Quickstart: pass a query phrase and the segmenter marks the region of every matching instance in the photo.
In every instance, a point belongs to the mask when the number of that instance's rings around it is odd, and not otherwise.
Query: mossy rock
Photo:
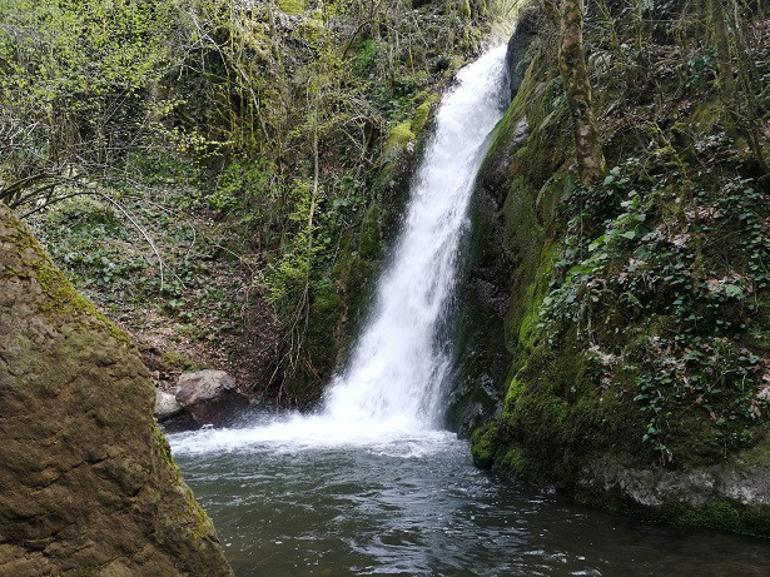
[[[3,568],[8,574],[103,575],[232,577],[220,546],[212,523],[199,506],[174,465],[168,445],[153,420],[154,386],[129,336],[96,310],[90,302],[78,294],[8,207],[0,203],[0,383],[0,413],[3,423],[0,447],[0,484],[7,488],[0,509],[0,518],[4,519],[0,548],[4,550]],[[77,569],[71,568],[76,555]]]
[[[296,15],[300,14],[305,11],[307,7],[306,0],[278,0],[277,2],[279,9],[288,14],[292,15]]]
[[[386,157],[394,157],[399,154],[407,151],[408,146],[415,143],[417,137],[415,133],[412,129],[412,123],[408,120],[395,125],[391,128],[387,138],[386,149]]]
[[[493,421],[474,431],[471,437],[471,452],[473,460],[477,467],[486,469],[491,468],[495,461],[495,454],[499,446],[498,442],[499,424]]]

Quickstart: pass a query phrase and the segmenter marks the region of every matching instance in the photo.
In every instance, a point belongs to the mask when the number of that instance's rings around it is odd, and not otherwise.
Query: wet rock
[[[687,469],[674,470],[658,467],[640,467],[631,459],[610,455],[604,455],[590,461],[578,474],[574,496],[580,501],[652,519],[685,526],[714,528],[763,537],[770,537],[770,464],[764,459],[759,463],[748,462],[739,457],[724,463]]]
[[[501,393],[507,381],[512,357],[503,337],[507,329],[507,315],[515,270],[521,259],[507,249],[504,242],[506,231],[500,215],[503,210],[508,188],[506,184],[510,169],[510,160],[518,149],[526,144],[528,126],[525,120],[517,122],[506,141],[492,143],[502,151],[495,158],[496,162],[487,162],[479,175],[471,202],[470,213],[472,226],[463,244],[464,255],[458,288],[456,332],[453,341],[457,368],[452,380],[454,385],[448,399],[448,424],[463,437],[498,413],[502,399]]]
[[[723,464],[689,470],[644,469],[625,466],[608,456],[596,460],[583,470],[578,486],[585,490],[599,490],[608,494],[619,494],[625,499],[633,503],[647,507],[659,507],[673,504],[699,507],[721,500],[733,501],[742,505],[770,506],[770,468],[753,466],[745,467]]]
[[[200,371],[182,374],[179,378],[175,400],[192,419],[200,426],[206,425],[223,426],[230,424],[240,416],[249,406],[249,399],[237,389],[235,380],[226,371],[207,369]]]
[[[515,31],[508,43],[506,58],[506,81],[510,90],[509,94],[511,99],[516,95],[523,81],[525,69],[528,63],[526,55],[528,49],[536,37],[539,23],[540,13],[534,6],[523,10],[519,16]]]

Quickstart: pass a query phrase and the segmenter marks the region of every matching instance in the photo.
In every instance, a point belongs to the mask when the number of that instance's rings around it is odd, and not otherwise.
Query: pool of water
[[[238,577],[342,577],[355,575],[468,577],[473,576],[770,577],[770,543],[715,533],[686,531],[638,523],[574,505],[515,481],[493,478],[473,467],[467,444],[449,433],[429,432],[360,443],[340,441],[325,442],[322,430],[305,443],[293,439],[283,442],[268,435],[250,435],[241,431],[207,431],[170,436],[175,457],[198,499],[213,518],[226,553]]]

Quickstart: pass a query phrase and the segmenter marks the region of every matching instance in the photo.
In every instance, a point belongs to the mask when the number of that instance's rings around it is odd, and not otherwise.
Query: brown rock
[[[109,577],[113,576],[150,577],[232,577],[211,521],[196,502],[174,466],[166,442],[153,420],[154,389],[147,371],[129,338],[76,292],[21,223],[0,202],[0,576]]]

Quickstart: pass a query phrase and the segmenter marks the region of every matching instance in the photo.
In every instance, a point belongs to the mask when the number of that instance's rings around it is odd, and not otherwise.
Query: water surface
[[[256,441],[237,447],[230,443],[239,434],[219,430],[171,436],[176,458],[198,499],[214,519],[226,552],[238,577],[375,576],[418,576],[469,577],[473,576],[762,577],[770,576],[770,543],[715,533],[685,531],[644,524],[576,506],[516,482],[491,478],[471,465],[467,444],[449,433],[435,432],[412,437],[392,438],[371,445],[327,443],[320,437],[306,443]]]

